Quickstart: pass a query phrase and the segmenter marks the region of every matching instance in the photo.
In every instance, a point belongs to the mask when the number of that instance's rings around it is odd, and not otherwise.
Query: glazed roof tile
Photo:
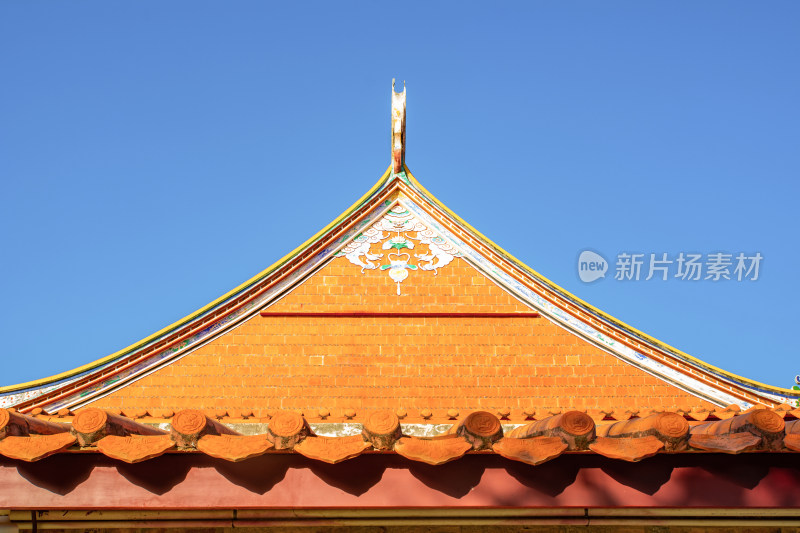
[[[674,412],[653,413],[646,416],[596,423],[586,412],[574,411],[506,424],[495,414],[484,411],[471,412],[447,423],[405,423],[392,410],[375,411],[347,422],[309,421],[299,413],[288,411],[274,412],[263,418],[232,419],[221,413],[205,413],[199,410],[183,410],[166,420],[143,417],[136,420],[95,408],[86,408],[74,414],[52,417],[47,415],[29,416],[5,409],[0,411],[0,455],[13,459],[32,462],[57,453],[94,452],[128,463],[145,461],[166,453],[201,453],[220,459],[237,462],[268,453],[299,453],[309,458],[333,464],[367,453],[396,453],[408,459],[436,465],[456,460],[467,453],[496,453],[509,459],[534,465],[548,461],[564,453],[596,453],[610,458],[633,462],[661,453],[711,452],[736,454],[750,451],[782,453],[800,452],[800,422],[795,415],[800,413],[777,409],[754,409],[722,419],[710,415],[703,423]]]

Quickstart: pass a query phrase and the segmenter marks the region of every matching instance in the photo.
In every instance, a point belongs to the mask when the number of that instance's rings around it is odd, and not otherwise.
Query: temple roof
[[[134,529],[224,530],[246,527],[393,525],[405,532],[411,524],[492,528],[560,524],[590,525],[667,524],[730,525],[784,526],[797,520],[800,449],[800,393],[760,384],[713,367],[647,335],[589,305],[521,263],[453,213],[417,182],[405,164],[405,94],[392,92],[392,163],[376,185],[332,223],[266,270],[198,311],[121,351],[70,372],[0,390],[0,484],[5,488],[0,527],[65,530]]]
[[[643,333],[588,304],[526,266],[461,219],[424,188],[405,165],[405,93],[392,89],[392,164],[368,192],[320,232],[261,273],[187,317],[114,354],[68,372],[29,383],[0,388],[0,407],[14,407],[18,413],[56,413],[91,406],[125,413],[213,409],[239,413],[289,409],[305,413],[358,411],[404,410],[410,413],[487,410],[514,413],[576,410],[623,417],[654,411],[683,413],[766,407],[790,411],[798,406],[799,392],[765,385],[721,370]]]

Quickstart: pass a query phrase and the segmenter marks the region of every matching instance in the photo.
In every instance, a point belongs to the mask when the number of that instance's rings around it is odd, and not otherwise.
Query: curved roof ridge
[[[390,187],[395,184],[402,196],[404,189],[429,205],[436,217],[457,229],[474,242],[485,248],[495,258],[490,260],[517,280],[528,284],[553,304],[590,328],[600,327],[596,331],[616,338],[639,355],[657,361],[662,357],[664,364],[689,376],[699,370],[701,379],[724,398],[730,393],[744,402],[773,403],[796,400],[800,396],[798,392],[761,383],[732,373],[700,360],[646,334],[584,301],[524,264],[458,216],[424,187],[404,164],[400,172],[393,172],[391,165],[370,189],[339,216],[295,249],[253,277],[186,317],[115,353],[67,372],[23,384],[0,387],[0,401],[6,406],[13,405],[58,407],[75,404],[78,391],[89,389],[89,398],[103,390],[122,386],[141,372],[142,365],[163,365],[182,353],[190,353],[198,338],[223,332],[251,312],[251,307],[259,305],[264,291],[283,285],[288,277],[305,276],[310,265],[353,236],[377,210],[385,208],[398,191]],[[671,382],[667,375],[656,372],[661,378]],[[692,371],[681,369],[679,365],[687,365]],[[693,394],[702,396],[696,389]],[[560,323],[562,319],[550,318]]]
[[[577,305],[583,307],[611,325],[681,359],[692,365],[708,371],[735,382],[745,383],[768,392],[800,398],[800,392],[791,389],[770,385],[738,375],[720,368],[688,354],[635,328],[592,305],[568,291],[533,269],[512,255],[472,226],[464,220],[426,189],[413,175],[404,164],[404,171],[410,184],[425,196],[427,200],[434,204],[480,240],[525,273],[542,283]]]
[[[148,336],[116,352],[70,370],[35,380],[12,385],[0,386],[0,396],[41,388],[50,384],[64,383],[73,378],[78,378],[90,373],[133,353],[163,338],[196,320],[232,298],[266,278],[274,271],[294,257],[300,254],[307,248],[337,226],[342,221],[364,204],[396,177],[390,165],[374,185],[354,203],[323,228],[293,250],[254,276],[197,310]]]

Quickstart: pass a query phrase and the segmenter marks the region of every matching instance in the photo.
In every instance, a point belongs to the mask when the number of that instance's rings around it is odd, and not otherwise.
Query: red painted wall
[[[31,464],[0,458],[0,499],[5,509],[127,509],[341,507],[708,507],[800,507],[800,455],[775,453],[731,456],[699,453],[657,456],[635,464],[611,460],[595,455],[568,454],[536,467],[490,455],[474,454],[441,466],[414,463],[396,455],[368,454],[333,466],[294,455],[270,454],[235,464],[197,454],[169,454],[138,464],[123,464],[94,453],[57,455]]]

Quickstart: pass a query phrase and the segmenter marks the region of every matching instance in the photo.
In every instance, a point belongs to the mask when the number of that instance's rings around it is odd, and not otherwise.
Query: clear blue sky
[[[795,304],[800,286],[797,205],[800,189],[800,4],[793,2],[519,2],[494,6],[457,2],[360,3],[172,2],[6,2],[0,3],[0,153],[2,245],[2,384],[13,384],[68,370],[116,351],[195,310],[265,268],[333,219],[372,185],[389,164],[390,79],[408,81],[407,164],[423,184],[456,212],[512,254],[576,295],[640,329],[717,366],[774,385],[790,387],[799,369]],[[760,252],[764,258],[757,282],[614,281],[611,277],[586,285],[577,278],[576,256],[589,247],[612,261],[619,252]]]

